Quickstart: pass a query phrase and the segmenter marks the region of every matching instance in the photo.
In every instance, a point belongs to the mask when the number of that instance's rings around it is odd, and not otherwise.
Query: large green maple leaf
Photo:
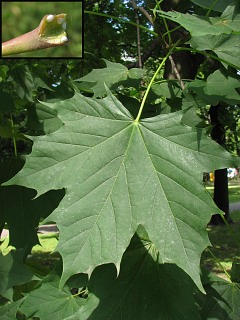
[[[47,105],[56,111],[63,124],[59,130],[44,136],[32,137],[34,143],[32,153],[27,157],[25,167],[7,184],[18,184],[36,189],[39,196],[51,189],[66,188],[66,194],[59,206],[48,218],[56,221],[60,230],[60,241],[57,249],[63,257],[63,271],[61,285],[72,275],[79,272],[91,274],[95,267],[102,264],[113,263],[119,268],[122,256],[138,226],[143,225],[160,254],[162,263],[175,263],[192,277],[196,284],[201,288],[199,273],[199,264],[201,253],[209,243],[206,231],[206,226],[212,214],[219,212],[202,183],[202,173],[218,168],[233,166],[234,158],[209,138],[201,128],[189,127],[180,122],[184,111],[153,117],[136,122],[125,108],[109,91],[105,99],[91,99],[78,94],[68,100]]]

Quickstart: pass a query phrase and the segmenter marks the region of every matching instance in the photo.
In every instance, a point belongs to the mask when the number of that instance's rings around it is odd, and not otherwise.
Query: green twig
[[[158,37],[158,35],[157,33],[153,31],[148,29],[148,28],[133,22],[129,21],[124,18],[122,18],[106,14],[103,13],[90,11],[84,10],[84,13],[95,15],[101,16],[106,18],[110,18],[116,20],[118,20],[120,22],[127,23],[134,26],[138,26],[139,28],[144,30],[149,33],[155,36],[156,37]]]
[[[221,263],[211,250],[208,248],[207,249],[217,263],[228,278],[229,279],[231,280],[231,277],[224,267],[223,267]]]
[[[52,47],[61,46],[68,42],[66,31],[66,14],[60,14],[54,15],[50,14],[43,17],[38,27],[35,29],[10,40],[2,43],[2,56],[12,55],[12,54],[29,52],[48,48]]]
[[[170,31],[168,27],[168,25],[165,18],[163,16],[162,19],[163,17],[163,21],[166,31],[162,36],[162,38],[165,42],[165,37],[168,36],[168,45],[172,45],[172,41]],[[156,13],[157,7],[160,11],[161,10],[160,3],[163,1],[161,0],[162,1],[157,2],[155,7],[153,11],[154,12],[154,16],[156,19]],[[179,27],[181,27],[180,25]]]
[[[170,30],[168,29],[167,28],[168,31],[163,34],[162,37],[164,41],[164,39],[167,35],[169,39],[169,40],[173,41],[171,39],[171,33],[181,28],[181,26],[179,26],[175,27],[175,28]],[[165,22],[165,18],[163,18],[164,20]]]
[[[12,131],[13,139],[14,153],[16,158],[18,154],[17,152],[17,148],[15,135],[14,130],[14,125],[12,117],[12,115],[10,112],[10,119]]]
[[[208,17],[210,13],[216,4],[219,0],[215,0],[214,2],[207,12],[206,15]]]

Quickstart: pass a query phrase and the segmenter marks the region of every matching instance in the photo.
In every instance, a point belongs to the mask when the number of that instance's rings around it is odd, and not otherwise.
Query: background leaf
[[[233,0],[218,0],[217,2],[214,0],[192,0],[190,1],[204,8],[208,8],[206,9],[212,8],[213,11],[217,11],[222,12],[226,9],[226,7],[233,3]],[[212,5],[214,4],[214,6]],[[213,6],[213,9],[212,7]]]
[[[33,77],[27,65],[21,65],[17,66],[13,71],[12,69],[12,73],[10,77],[13,81],[13,86],[16,91],[16,92],[21,99],[24,99],[30,102],[33,102],[33,91],[35,88]]]
[[[59,290],[59,278],[56,274],[52,273],[46,277],[48,279],[43,279],[42,283],[39,283],[39,287],[28,294],[25,298],[20,310],[28,317],[33,315],[38,317],[42,320],[61,319],[66,319],[70,315],[74,313],[79,310],[80,306],[86,301],[78,296],[75,297],[72,295],[68,287],[66,286],[61,290]]]
[[[13,296],[13,286],[23,284],[32,280],[36,280],[37,277],[33,275],[29,268],[23,264],[22,259],[22,253],[22,250],[12,251],[5,256],[4,257],[0,251],[0,294],[7,299],[12,300]]]
[[[39,244],[37,233],[37,229],[41,217],[45,218],[53,211],[64,196],[64,190],[52,190],[34,200],[33,199],[36,195],[36,191],[32,189],[28,189],[24,187],[16,186],[2,187],[1,185],[0,189],[1,217],[1,223],[7,223],[9,230],[9,244],[17,248],[23,248],[26,255],[31,252],[32,247],[36,244]],[[4,182],[17,173],[23,166],[24,162],[19,160],[12,160],[8,159],[0,163],[0,183]]]
[[[134,79],[139,79],[143,76],[144,70],[135,68],[128,70],[126,67],[119,63],[114,63],[107,60],[103,59],[105,62],[107,67],[103,69],[95,69],[85,76],[74,81],[81,81],[92,82],[97,83],[91,87],[94,93],[94,97],[103,97],[106,93],[105,85],[107,85],[110,89],[113,84],[121,83],[125,81],[129,78]]]
[[[198,80],[198,79],[193,82],[189,84],[188,88],[193,91],[197,93],[199,98],[207,104],[216,105],[221,101],[225,102],[232,105],[239,103],[240,97],[239,93],[236,89],[240,87],[239,79],[235,75],[229,74],[223,70],[218,70],[211,74],[210,74],[206,81]]]
[[[176,12],[169,12],[171,11],[166,12],[158,10],[155,12],[159,12],[160,16],[167,18],[178,23],[182,26],[189,31],[192,37],[198,36],[215,35],[225,34],[229,34],[233,32],[240,32],[240,15],[239,8],[229,5],[220,17],[210,17],[202,16],[186,13],[187,14]]]
[[[205,320],[211,319],[216,320],[221,320],[226,319],[231,320],[235,320],[240,318],[240,303],[239,305],[240,297],[240,283],[236,283],[227,281],[218,277],[208,274],[208,280],[205,286],[206,291],[207,295],[204,297],[201,314],[202,314],[202,319]]]
[[[1,108],[0,111],[1,113],[6,112],[12,111],[15,110],[15,105],[11,95],[8,92],[0,91]]]
[[[219,58],[223,59],[230,63],[237,68],[240,68],[239,54],[240,50],[240,35],[238,34],[232,34],[230,35],[222,34],[217,36],[213,35],[209,35],[205,36],[194,37],[188,42],[194,49],[201,50],[211,50],[215,52]]]
[[[20,306],[24,300],[24,298],[17,301],[10,303],[9,303],[5,305],[0,307],[0,314],[1,320],[11,320],[16,319],[16,314]]]

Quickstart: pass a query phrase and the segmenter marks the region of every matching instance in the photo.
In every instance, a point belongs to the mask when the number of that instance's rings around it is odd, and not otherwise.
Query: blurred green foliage
[[[31,31],[37,27],[45,14],[52,14],[67,13],[67,32],[69,39],[69,41],[67,45],[60,47],[50,48],[33,52],[18,54],[12,56],[19,57],[36,57],[34,58],[47,57],[49,58],[54,57],[70,58],[75,57],[82,58],[82,14],[83,8],[81,1],[70,2],[47,2],[40,1],[36,2],[2,2],[2,42],[6,41],[25,33]]]

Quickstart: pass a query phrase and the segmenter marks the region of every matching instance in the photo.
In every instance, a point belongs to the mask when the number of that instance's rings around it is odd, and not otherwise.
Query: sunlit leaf
[[[129,79],[141,79],[144,73],[142,69],[133,68],[129,70],[126,67],[119,63],[114,63],[107,60],[103,59],[106,64],[106,68],[102,69],[95,69],[85,76],[74,81],[90,82],[95,83],[92,87],[94,93],[94,97],[100,97],[106,94],[105,85],[107,85],[110,89],[112,85],[120,83]]]
[[[57,131],[46,136],[32,137],[34,144],[32,154],[27,157],[25,167],[8,184],[18,184],[37,189],[39,196],[51,189],[66,188],[66,195],[56,210],[50,215],[49,219],[56,221],[60,230],[60,242],[58,248],[64,260],[62,284],[72,275],[79,272],[91,274],[94,268],[99,265],[112,262],[119,268],[122,256],[139,224],[144,226],[151,240],[159,251],[163,262],[175,263],[192,277],[199,287],[201,287],[198,268],[201,253],[209,243],[205,228],[212,214],[218,212],[202,183],[202,173],[218,168],[234,166],[234,158],[207,137],[202,129],[189,127],[181,123],[183,111],[147,119],[136,125],[128,112],[118,100],[109,92],[107,98],[94,100],[77,94],[69,100],[51,105],[64,125]]]

